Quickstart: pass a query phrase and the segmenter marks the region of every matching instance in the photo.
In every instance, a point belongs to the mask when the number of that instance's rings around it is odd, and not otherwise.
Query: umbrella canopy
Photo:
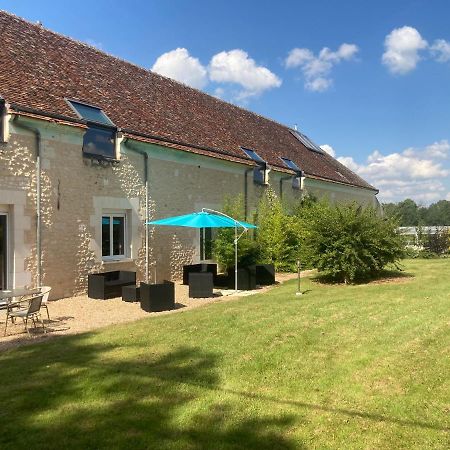
[[[175,226],[197,228],[235,228],[235,237],[234,241],[235,249],[235,290],[237,291],[238,282],[237,278],[238,274],[237,270],[238,258],[237,246],[239,238],[251,228],[257,228],[255,225],[234,219],[221,212],[203,208],[202,211],[180,216],[176,216],[149,222],[146,225]],[[237,228],[243,228],[242,234],[238,236]]]
[[[196,228],[220,228],[225,227],[229,228],[240,227],[245,229],[256,228],[255,225],[216,214],[205,211],[195,212],[185,215],[171,217],[154,221],[148,222],[149,225],[176,226]]]

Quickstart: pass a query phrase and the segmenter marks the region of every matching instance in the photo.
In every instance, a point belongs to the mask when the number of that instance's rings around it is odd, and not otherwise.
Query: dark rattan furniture
[[[238,280],[237,287],[238,290],[251,290],[256,289],[256,280],[255,271],[248,268],[238,268],[237,275]],[[228,282],[228,286],[231,290],[235,288],[235,275],[234,268],[232,271],[231,268],[229,272]]]
[[[217,273],[217,264],[213,263],[201,263],[188,265],[183,266],[183,285],[189,285],[189,273],[196,273],[209,272],[213,274],[213,280],[215,280]]]
[[[199,273],[189,273],[189,298],[205,298],[213,296],[213,274],[210,272],[203,272]]]
[[[175,286],[173,282],[167,281],[166,280],[162,283],[156,284],[152,284],[140,283],[140,304],[142,309],[147,312],[155,312],[175,309]]]
[[[126,286],[122,287],[122,300],[128,302],[136,302],[140,300],[140,288],[136,285],[128,285],[130,286]]]
[[[275,269],[273,264],[259,264],[248,267],[255,273],[256,280],[256,284],[262,286],[275,284]]]
[[[95,299],[106,299],[118,297],[122,296],[122,286],[136,285],[136,273],[131,271],[113,271],[111,272],[88,274],[88,297]]]

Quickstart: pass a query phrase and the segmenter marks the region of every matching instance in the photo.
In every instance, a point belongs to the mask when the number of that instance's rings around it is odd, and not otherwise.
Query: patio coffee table
[[[26,297],[40,292],[38,288],[32,289],[17,288],[19,289],[3,290],[0,291],[0,309],[7,309],[8,305],[17,303],[18,304]],[[12,302],[11,299],[19,297],[19,300]]]
[[[136,285],[128,285],[130,286],[126,286],[122,287],[122,300],[128,302],[136,302],[140,301],[140,288]]]

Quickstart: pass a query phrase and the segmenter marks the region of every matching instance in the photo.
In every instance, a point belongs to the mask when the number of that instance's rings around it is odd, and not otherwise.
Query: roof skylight
[[[308,138],[308,137],[297,130],[290,130],[291,134],[295,137],[307,148],[313,151],[323,154],[324,152],[320,147]]]
[[[266,161],[259,156],[254,150],[243,147],[240,148],[245,152],[245,153],[247,156],[260,165],[265,165],[266,163]]]
[[[113,122],[111,121],[101,108],[93,106],[87,104],[72,100],[66,100],[72,108],[81,119],[84,119],[89,122],[93,122],[109,126],[114,126]]]
[[[301,169],[290,159],[282,157],[280,157],[280,158],[288,168],[298,173],[302,172],[301,171]]]

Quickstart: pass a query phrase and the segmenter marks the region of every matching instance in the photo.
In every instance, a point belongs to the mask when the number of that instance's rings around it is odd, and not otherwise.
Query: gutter
[[[248,211],[248,176],[247,178],[248,173],[253,171],[254,167],[245,170],[244,175],[244,220],[247,221]]]
[[[36,175],[36,209],[37,213],[36,232],[36,251],[37,273],[37,285],[42,286],[42,261],[41,230],[41,226],[42,222],[41,217],[41,164],[42,142],[41,134],[38,128],[25,124],[20,122],[19,116],[15,115],[13,122],[17,127],[34,133],[36,140],[36,167],[35,171]]]
[[[188,143],[156,135],[139,132],[126,128],[121,128],[122,132],[136,137],[140,137],[145,139],[152,139],[159,142],[182,146],[189,148],[206,151],[220,155],[232,157],[238,159],[242,159],[242,163],[250,164],[250,162],[247,158],[241,157],[231,152],[206,146]],[[21,106],[17,104],[11,104],[10,106],[14,111],[35,114],[42,117],[48,117],[57,120],[80,125],[86,125],[86,121],[81,119],[76,119],[72,117],[58,114],[56,113],[49,113],[38,109]],[[358,185],[347,182],[347,183],[320,176],[310,174],[305,178],[311,178],[362,189],[368,190],[379,194],[379,190],[373,187],[363,186]],[[280,172],[287,172],[285,167],[275,163],[270,166]]]
[[[139,148],[127,137],[124,141],[124,146],[130,150],[143,156],[144,160],[144,178],[146,195],[145,198],[145,275],[146,283],[150,282],[149,281],[149,239],[148,235],[149,227],[148,223],[149,221],[149,187],[148,164],[148,153]]]

